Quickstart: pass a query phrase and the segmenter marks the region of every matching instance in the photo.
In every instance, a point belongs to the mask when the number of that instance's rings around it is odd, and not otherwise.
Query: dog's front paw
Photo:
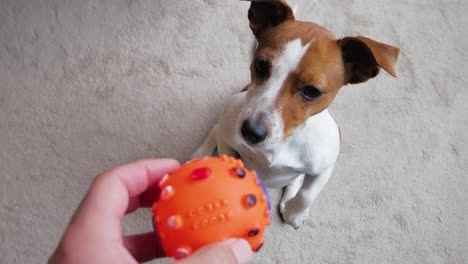
[[[282,200],[280,203],[279,207],[281,215],[284,215],[287,201]]]
[[[293,226],[297,230],[304,222],[307,218],[309,214],[309,208],[303,209],[298,206],[295,203],[294,199],[292,199],[288,201],[280,204],[280,211],[284,221],[289,224]]]

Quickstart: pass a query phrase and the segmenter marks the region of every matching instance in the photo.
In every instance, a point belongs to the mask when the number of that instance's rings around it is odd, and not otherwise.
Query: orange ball
[[[258,251],[264,243],[263,235],[266,227],[271,224],[270,217],[270,207],[268,194],[265,187],[257,177],[255,172],[245,168],[242,161],[225,156],[219,158],[213,157],[196,159],[188,162],[172,173],[163,177],[159,184],[161,191],[159,199],[152,205],[154,227],[159,236],[163,248],[167,256],[179,259],[189,255],[202,246],[230,238],[242,238],[248,241],[253,251]]]

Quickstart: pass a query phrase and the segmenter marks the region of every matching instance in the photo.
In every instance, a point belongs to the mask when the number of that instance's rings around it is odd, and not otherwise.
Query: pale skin
[[[56,249],[49,260],[49,264],[98,263],[140,263],[165,256],[154,232],[127,236],[122,235],[122,221],[125,215],[129,214],[143,207],[149,207],[159,194],[159,190],[153,187],[161,179],[163,175],[176,169],[180,166],[177,161],[169,159],[161,159],[159,160],[144,160],[121,166],[107,171],[96,177],[80,205],[75,212]],[[248,263],[252,254],[249,244],[245,240],[239,239],[231,239],[203,247],[190,256],[174,263],[181,264],[216,263],[241,264]]]

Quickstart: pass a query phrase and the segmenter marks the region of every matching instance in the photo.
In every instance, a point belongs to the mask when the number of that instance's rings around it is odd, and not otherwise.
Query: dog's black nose
[[[268,130],[266,126],[260,121],[256,121],[252,119],[248,119],[243,122],[241,129],[241,133],[243,138],[249,143],[253,145],[262,142],[266,138],[268,134]]]

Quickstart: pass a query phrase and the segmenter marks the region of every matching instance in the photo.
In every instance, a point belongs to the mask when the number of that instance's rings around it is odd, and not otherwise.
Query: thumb
[[[216,264],[220,263],[233,264],[248,264],[251,258],[252,252],[250,246],[246,240],[240,239],[229,239],[222,242],[217,243],[206,246],[200,249],[195,252],[190,256],[180,261],[178,261],[174,264]]]

